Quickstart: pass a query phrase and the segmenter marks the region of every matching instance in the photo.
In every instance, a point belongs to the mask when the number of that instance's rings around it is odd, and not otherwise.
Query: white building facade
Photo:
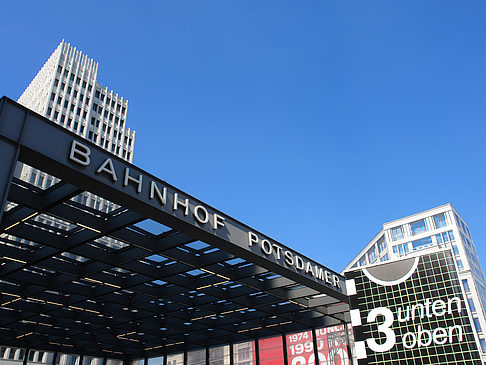
[[[486,304],[486,283],[476,250],[468,226],[456,210],[449,203],[441,206],[400,219],[385,223],[380,231],[346,267],[344,272],[361,267],[366,267],[389,261],[394,261],[437,251],[447,248],[452,250],[462,287],[464,295],[468,303],[468,310],[482,353],[483,361],[486,361],[486,320],[485,316]]]

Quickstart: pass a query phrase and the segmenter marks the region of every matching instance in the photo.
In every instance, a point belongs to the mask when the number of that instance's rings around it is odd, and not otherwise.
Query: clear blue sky
[[[486,1],[453,1],[151,1],[143,2],[127,1],[6,1],[2,2],[0,77],[1,93],[16,100],[61,40],[65,39],[99,62],[98,80],[129,100],[128,125],[136,130],[135,164],[285,244],[338,271],[379,231],[382,223],[450,202],[469,224],[482,262],[486,262],[485,182],[486,94]]]

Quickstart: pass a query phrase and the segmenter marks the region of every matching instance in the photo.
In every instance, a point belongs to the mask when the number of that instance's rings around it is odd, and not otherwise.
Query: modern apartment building
[[[486,302],[486,283],[471,234],[467,225],[458,212],[449,203],[435,208],[383,224],[382,228],[375,236],[345,268],[345,272],[358,268],[371,266],[390,261],[396,261],[440,251],[449,248],[452,252],[464,295],[467,300],[469,313],[483,354],[483,361],[486,360],[486,322],[485,318]]]

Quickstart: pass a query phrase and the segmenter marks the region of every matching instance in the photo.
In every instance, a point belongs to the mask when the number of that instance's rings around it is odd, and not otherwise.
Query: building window
[[[442,214],[435,215],[434,218],[435,226],[437,229],[440,228],[447,226],[446,217],[445,218],[445,213],[440,213]]]
[[[409,252],[408,243],[405,243],[401,244],[393,246],[393,252],[401,256],[404,255]]]
[[[58,105],[61,105],[62,99],[62,97],[58,97],[57,102]]]
[[[74,81],[75,77],[73,73],[71,73],[70,78],[71,81]]]
[[[50,116],[52,112],[52,108],[50,106],[47,111],[47,116]]]
[[[473,318],[473,320],[476,330],[478,333],[482,332],[482,329],[480,325],[479,320],[478,318]]]
[[[380,262],[388,261],[389,260],[389,256],[387,252],[383,257],[380,258]]]
[[[476,309],[472,298],[468,298],[468,304],[471,312],[476,312]]]
[[[470,288],[468,282],[468,280],[467,279],[463,279],[462,282],[465,292],[468,293],[470,292]]]
[[[95,103],[93,103],[92,108],[95,112],[96,111],[98,107],[99,106]]]
[[[63,82],[61,86],[61,90],[64,90],[66,85],[64,82]]]
[[[459,255],[459,251],[457,246],[456,245],[452,245],[452,248],[455,255]]]
[[[64,70],[64,76],[67,77],[69,73],[68,70]]]
[[[57,119],[59,114],[58,110],[57,112],[56,110],[54,113],[54,119]]]
[[[70,111],[73,112],[74,112],[75,106],[76,105],[72,104],[71,105]]]
[[[63,124],[65,120],[65,116],[66,115],[62,114],[60,119],[60,123]]]
[[[57,71],[59,73],[63,72],[62,71],[62,66],[59,65]]]
[[[384,236],[383,236],[377,241],[377,245],[379,253],[383,252],[386,248],[387,247],[386,244]],[[127,144],[128,140],[127,136],[125,136],[125,144]]]
[[[67,93],[70,94],[71,94],[72,90],[72,87],[70,86],[68,86]]]
[[[78,97],[77,96],[78,91],[76,90],[74,90],[73,95],[74,98]]]
[[[368,261],[371,263],[375,262],[377,258],[376,255],[376,250],[374,245],[368,252],[367,254],[368,256]]]
[[[359,262],[359,266],[365,266],[366,264],[366,255],[364,255],[360,258]]]
[[[427,229],[426,224],[424,219],[423,219],[421,220],[420,220],[410,223],[412,235],[416,235],[427,231]]]
[[[79,84],[81,82],[81,78],[79,77],[77,77],[76,82],[76,84]]]
[[[58,86],[59,82],[60,81],[56,78],[54,82],[54,86]]]
[[[463,265],[462,260],[457,260],[457,265],[459,270],[464,270],[464,266]]]
[[[86,88],[87,84],[87,82],[85,81],[83,81],[82,86],[84,88]]]
[[[418,250],[426,248],[432,246],[432,237],[430,236],[417,240],[413,241],[412,244],[413,250]]]
[[[480,343],[481,349],[483,353],[486,353],[486,341],[483,339],[478,340],[480,341]]]
[[[452,230],[450,231],[447,232],[447,233],[450,240],[450,241],[454,241],[455,239],[454,235]]]
[[[67,108],[69,104],[68,100],[65,100],[64,104],[64,108]]]
[[[393,241],[395,241],[403,238],[403,234],[402,227],[400,226],[398,227],[392,228],[392,233]]]
[[[90,83],[88,86],[88,92],[91,92],[92,88],[92,86]]]

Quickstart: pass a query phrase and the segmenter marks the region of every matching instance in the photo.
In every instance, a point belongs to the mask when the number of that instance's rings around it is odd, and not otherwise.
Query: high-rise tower
[[[94,61],[66,42],[62,41],[17,101],[27,107],[50,119],[54,122],[75,133],[82,136],[127,161],[132,162],[134,145],[135,132],[126,127],[127,107],[127,100],[97,82],[98,63]]]

